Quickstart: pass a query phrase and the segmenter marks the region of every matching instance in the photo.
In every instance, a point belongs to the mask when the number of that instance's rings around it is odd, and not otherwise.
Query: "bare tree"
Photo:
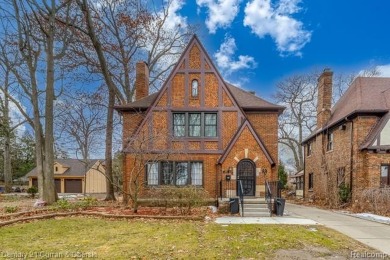
[[[186,30],[170,28],[166,26],[169,14],[169,6],[163,13],[159,12],[154,13],[150,12],[138,1],[131,0],[121,1],[101,0],[98,5],[93,5],[86,0],[77,0],[76,3],[81,13],[74,14],[78,17],[78,22],[71,25],[82,40],[72,46],[72,50],[80,60],[77,64],[83,65],[91,73],[101,75],[108,90],[108,99],[105,166],[108,179],[107,193],[106,200],[116,199],[113,192],[112,161],[113,109],[116,99],[120,103],[125,103],[133,101],[134,89],[135,63],[144,57],[149,57],[152,77],[161,79],[176,61],[189,35]]]
[[[91,153],[100,146],[100,141],[104,133],[106,127],[104,118],[105,114],[104,112],[105,106],[101,105],[105,103],[104,97],[99,89],[98,91],[92,94],[79,92],[74,93],[74,95],[66,95],[65,99],[61,100],[56,107],[58,115],[56,119],[57,132],[60,132],[60,139],[62,139],[62,144],[68,143],[76,153],[77,158],[79,158],[84,165],[86,173],[90,164]],[[86,191],[86,182],[84,188],[84,194]],[[80,152],[82,156],[78,156]]]
[[[21,105],[17,106],[26,119],[33,127],[35,132],[36,146],[36,156],[38,176],[38,183],[40,196],[48,203],[53,203],[56,199],[56,195],[54,183],[53,158],[54,151],[53,124],[53,106],[55,97],[56,67],[56,63],[64,56],[70,36],[69,31],[66,26],[56,27],[56,17],[60,15],[63,19],[68,20],[69,2],[62,2],[53,0],[49,1],[21,0],[2,0],[1,4],[2,8],[2,13],[8,22],[13,30],[10,34],[10,38],[3,38],[4,41],[8,41],[11,47],[8,51],[14,54],[15,60],[10,60],[7,55],[2,62],[11,70],[17,80],[22,91],[20,93],[30,100],[33,111],[33,115],[30,116]],[[42,92],[40,89],[37,76],[41,71],[45,71],[40,75],[44,78],[45,86]],[[40,102],[44,102],[44,112],[41,111]],[[41,117],[44,117],[44,127],[42,126]],[[43,93],[44,97],[40,98]],[[19,103],[15,100],[15,104]]]
[[[277,91],[275,98],[278,103],[286,106],[286,109],[280,118],[279,127],[279,143],[287,147],[292,154],[294,159],[295,168],[299,171],[303,169],[303,151],[301,147],[301,144],[304,138],[310,134],[314,129],[316,124],[316,83],[316,74],[310,74],[306,75],[299,75],[290,77],[284,80],[277,85]]]
[[[131,199],[133,211],[136,213],[138,209],[139,196],[147,182],[147,178],[145,178],[145,171],[148,175],[151,170],[148,166],[161,161],[166,161],[172,153],[173,151],[164,150],[159,152],[151,148],[151,143],[158,144],[166,144],[169,135],[163,131],[159,130],[154,130],[151,134],[146,129],[145,131],[141,131],[129,138],[127,147],[129,154],[125,158],[126,176],[124,176],[123,201],[126,206]]]

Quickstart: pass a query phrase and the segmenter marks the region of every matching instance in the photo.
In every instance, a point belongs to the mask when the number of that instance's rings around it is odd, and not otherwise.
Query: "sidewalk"
[[[298,217],[311,219],[329,228],[331,228],[352,238],[378,250],[390,256],[390,225],[375,222],[335,212],[334,211],[318,209],[313,207],[309,207],[287,203],[286,206],[286,212],[289,217]]]

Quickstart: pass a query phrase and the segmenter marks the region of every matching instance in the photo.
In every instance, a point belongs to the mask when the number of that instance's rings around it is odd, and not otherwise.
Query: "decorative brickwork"
[[[206,70],[210,70],[211,68],[207,62],[205,60],[204,63],[205,61],[204,65],[205,63],[205,68]]]
[[[173,79],[172,82],[172,97],[171,95],[172,102],[172,106],[175,107],[184,107],[185,101],[185,75],[183,74],[176,74]]]
[[[222,145],[223,149],[226,149],[227,146],[234,135],[237,131],[238,127],[238,123],[237,121],[238,117],[237,112],[223,112],[223,127],[224,125],[222,140]]]
[[[180,66],[180,69],[183,70],[186,68],[185,63],[185,59],[184,59]]]
[[[233,106],[233,102],[232,101],[229,97],[226,91],[224,89],[223,94],[223,105],[226,107],[231,107]]]
[[[206,73],[205,78],[205,106],[208,107],[218,107],[218,93],[219,87],[218,80],[215,74],[213,73]]]
[[[205,150],[218,150],[218,142],[206,141],[205,144]]]
[[[190,141],[189,144],[189,149],[192,150],[200,150],[201,148],[201,143],[197,141]]]
[[[164,92],[161,97],[157,104],[157,107],[166,107],[168,103],[167,102],[168,97],[167,96],[167,91],[164,91]]]
[[[278,115],[274,113],[247,113],[247,117],[250,122],[254,128],[256,132],[261,138],[267,148],[267,149],[273,158],[278,158],[278,137],[275,131],[278,127]]]
[[[197,45],[194,45],[190,51],[189,60],[189,65],[190,69],[199,69],[201,68],[201,64],[200,51]]]

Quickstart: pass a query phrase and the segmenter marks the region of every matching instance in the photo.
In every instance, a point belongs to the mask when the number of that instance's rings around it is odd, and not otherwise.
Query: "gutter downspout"
[[[353,120],[349,120],[348,117],[345,117],[345,119],[346,121],[351,123],[350,136],[350,191],[351,199],[352,201],[353,185],[353,135],[354,125]]]

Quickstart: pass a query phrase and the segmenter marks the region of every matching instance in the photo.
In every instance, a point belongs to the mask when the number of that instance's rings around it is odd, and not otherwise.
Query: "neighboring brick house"
[[[314,196],[326,200],[335,205],[339,202],[338,193],[340,187],[346,186],[351,187],[353,201],[356,202],[356,197],[363,189],[385,187],[390,185],[390,174],[389,170],[390,160],[390,78],[366,77],[357,77],[337,103],[331,109],[332,89],[332,71],[324,70],[318,81],[317,129],[303,142],[305,153],[305,186],[304,193],[307,198]]]
[[[139,62],[136,67],[136,101],[115,107],[123,117],[124,189],[126,194],[129,188],[129,183],[142,179],[143,183],[142,188],[192,185],[203,187],[211,197],[222,196],[236,196],[236,178],[243,179],[245,195],[252,196],[264,194],[264,180],[277,180],[278,148],[278,117],[284,108],[266,101],[250,93],[225,82],[196,36],[193,36],[168,78],[157,93],[148,94],[149,85],[148,80],[149,74],[147,64]]]

